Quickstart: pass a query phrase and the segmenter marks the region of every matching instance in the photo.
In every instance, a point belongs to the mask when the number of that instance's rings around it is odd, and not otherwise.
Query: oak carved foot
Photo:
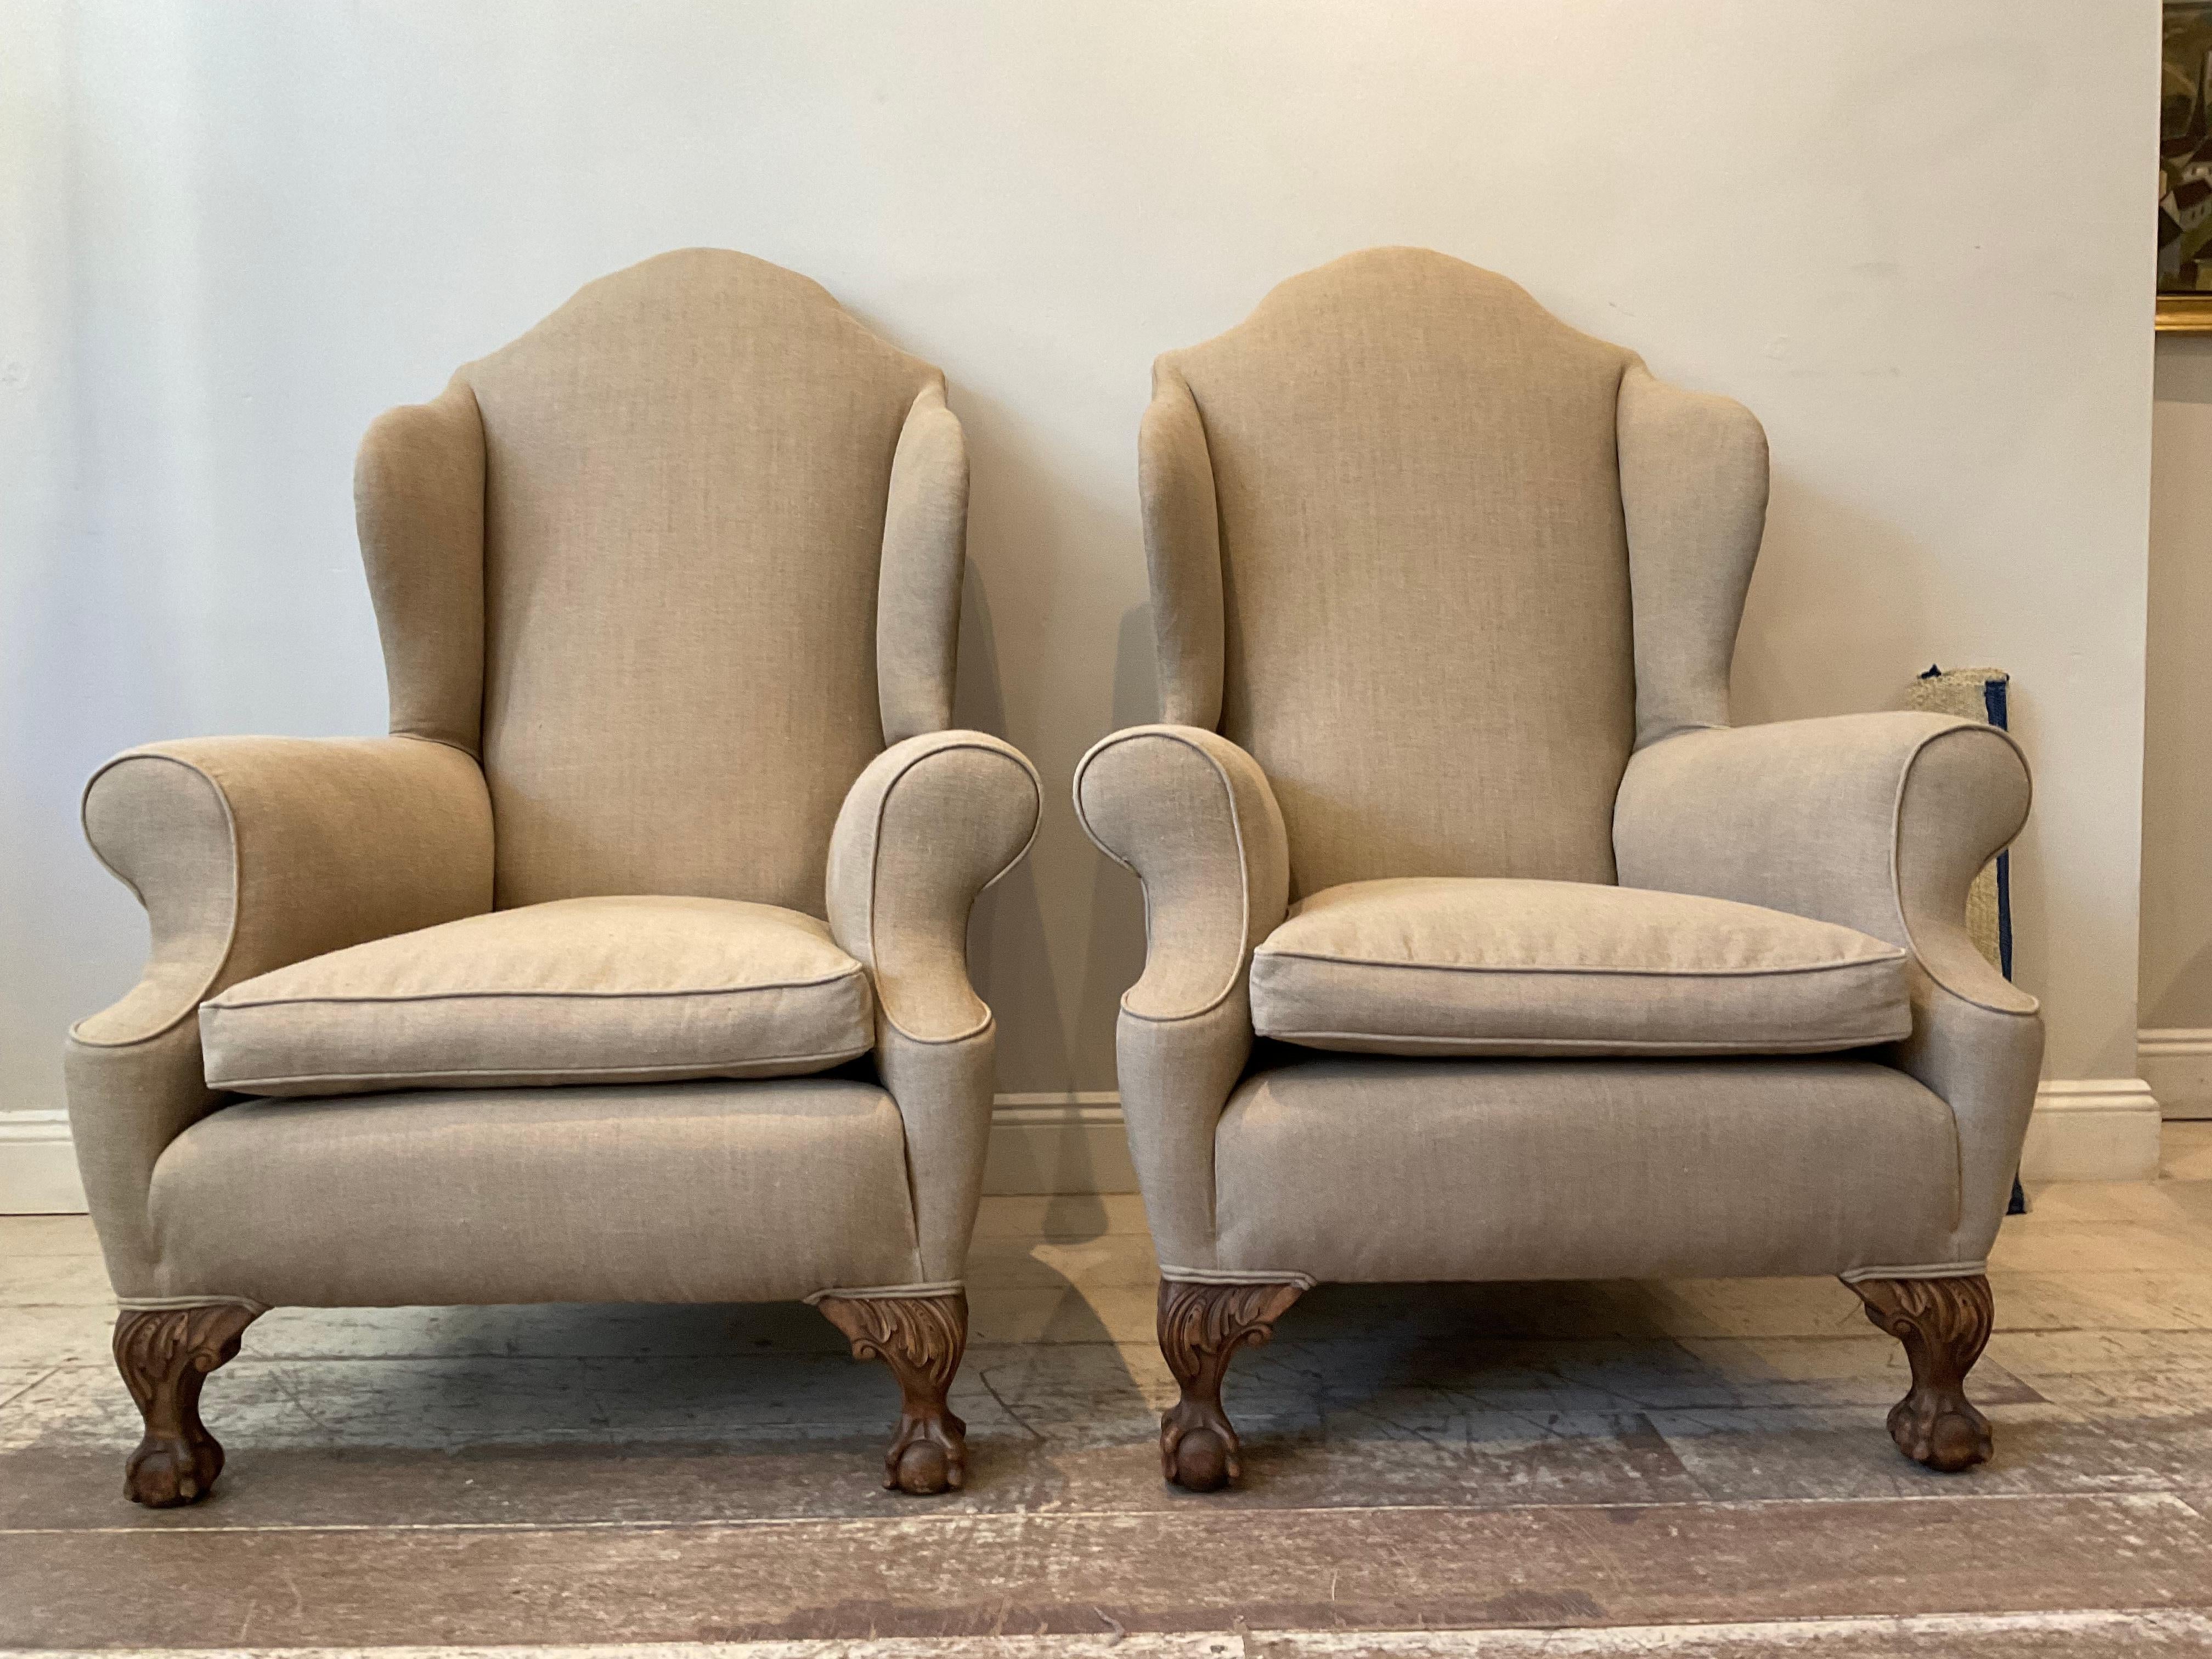
[[[902,1388],[902,1410],[895,1437],[886,1455],[884,1486],[914,1495],[931,1495],[961,1487],[964,1480],[964,1422],[947,1408],[946,1395],[963,1355],[967,1333],[967,1304],[963,1291],[946,1295],[904,1297],[822,1297],[816,1305],[849,1339],[855,1358],[884,1360]]]
[[[194,1504],[210,1492],[225,1462],[222,1448],[201,1421],[198,1404],[205,1376],[236,1356],[240,1334],[262,1310],[223,1302],[173,1309],[121,1310],[114,1328],[113,1352],[119,1370],[144,1419],[144,1437],[126,1462],[125,1493],[131,1501],[153,1508]]]
[[[1864,1300],[1869,1320],[1904,1343],[1913,1377],[1911,1390],[1888,1413],[1891,1436],[1905,1455],[1942,1472],[1957,1472],[1989,1460],[1992,1451],[1992,1431],[1987,1419],[1965,1397],[1964,1381],[1992,1334],[1993,1308],[1990,1288],[1985,1276],[1911,1279],[1881,1279],[1858,1281],[1850,1287]]]
[[[1193,1492],[1209,1492],[1232,1483],[1241,1476],[1240,1441],[1221,1404],[1221,1388],[1230,1360],[1239,1348],[1268,1341],[1273,1322],[1302,1295],[1304,1287],[1292,1282],[1214,1284],[1163,1279],[1158,1289],[1158,1332],[1161,1351],[1181,1388],[1181,1398],[1162,1419],[1160,1444],[1164,1479]]]

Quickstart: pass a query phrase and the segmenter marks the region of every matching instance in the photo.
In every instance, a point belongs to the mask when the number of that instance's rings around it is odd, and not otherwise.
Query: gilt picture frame
[[[2160,333],[2212,333],[2212,0],[2164,0],[2163,11],[2159,167],[2157,327]]]

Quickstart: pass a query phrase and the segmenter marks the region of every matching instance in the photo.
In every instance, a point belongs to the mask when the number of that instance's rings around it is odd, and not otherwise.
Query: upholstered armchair
[[[156,1506],[204,1496],[223,1461],[196,1407],[202,1382],[269,1307],[613,1301],[721,1303],[806,1298],[895,1373],[905,1397],[885,1483],[922,1492],[961,1484],[963,1427],[945,1404],[966,1336],[962,1274],[988,1141],[994,1029],[965,969],[971,902],[1024,853],[1038,817],[1034,769],[999,738],[950,728],[968,482],[963,439],[937,371],[874,337],[811,280],[732,252],[671,253],[592,284],[519,341],[462,369],[436,400],[382,416],[363,441],[356,479],[360,539],[387,663],[392,735],[373,739],[201,738],[133,749],[98,771],[83,801],[92,847],[146,907],[152,950],[137,988],[73,1030],[66,1054],[70,1118],[119,1313],[114,1352],[147,1424],[125,1492]]]
[[[1237,329],[1158,361],[1139,441],[1141,494],[1165,721],[1109,736],[1079,765],[1076,805],[1093,840],[1143,880],[1149,950],[1118,1019],[1121,1099],[1161,1267],[1159,1338],[1182,1395],[1162,1424],[1164,1473],[1194,1489],[1236,1478],[1239,1443],[1219,1401],[1225,1364],[1316,1282],[1838,1274],[1908,1350],[1913,1382],[1889,1426],[1907,1455],[1948,1470],[1985,1459],[1990,1434],[1961,1387],[1991,1325],[1985,1267],[2032,1105],[2042,1046],[2038,1006],[1977,955],[1964,927],[1968,884],[2025,820],[2028,770],[2005,733],[1959,719],[1891,712],[1729,727],[1729,663],[1766,504],[1764,434],[1741,405],[1663,385],[1632,353],[1569,329],[1504,278],[1431,252],[1394,248],[1357,254],[1282,284]]]

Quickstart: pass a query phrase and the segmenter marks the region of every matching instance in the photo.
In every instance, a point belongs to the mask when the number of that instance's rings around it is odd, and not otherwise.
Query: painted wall
[[[73,816],[80,781],[110,751],[158,735],[381,730],[380,657],[352,540],[348,480],[357,435],[381,407],[434,394],[454,364],[512,337],[590,277],[672,246],[734,246],[817,276],[878,331],[945,368],[974,451],[974,504],[962,712],[1032,753],[1051,793],[1036,858],[989,899],[978,924],[1009,1091],[1110,1088],[1112,1008],[1143,951],[1139,891],[1081,839],[1065,793],[1084,747],[1156,708],[1134,493],[1133,440],[1152,355],[1231,325],[1278,279],[1366,244],[1424,243],[1509,273],[1573,324],[1638,349],[1662,375],[1743,398],[1766,421],[1775,456],[1774,511],[1737,666],[1744,720],[1892,706],[1927,664],[2004,665],[2040,793],[2017,863],[2021,977],[2049,1003],[2054,1076],[2133,1074],[2151,335],[2144,204],[2154,144],[2157,9],[2152,0],[1584,0],[1571,8],[1512,1],[1158,0],[961,5],[83,3],[15,0],[0,66],[7,238],[0,238],[0,1108],[57,1103],[60,1032],[132,981],[144,943],[137,907],[82,850]]]
[[[2157,343],[2154,423],[2144,773],[2141,1024],[2159,1035],[2212,1033],[2212,337],[2165,337]],[[2182,1054],[2143,1062],[2167,1108],[2201,1115],[2212,1111],[2212,1079],[2204,1054]]]

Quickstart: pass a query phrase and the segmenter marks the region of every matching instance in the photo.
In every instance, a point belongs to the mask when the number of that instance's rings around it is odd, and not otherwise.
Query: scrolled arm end
[[[134,748],[105,764],[87,785],[82,809],[86,836],[97,857],[141,899],[148,912],[152,945],[145,975],[119,1002],[80,1023],[72,1036],[82,1044],[106,1048],[142,1042],[191,1018],[200,1002],[235,981],[313,955],[489,909],[492,900],[492,830],[488,793],[475,760],[451,746],[417,738],[316,739],[252,737],[186,739]]]
[[[1018,864],[1035,836],[1041,811],[1041,789],[1034,767],[1013,745],[981,732],[954,730],[924,733],[893,744],[876,757],[849,790],[833,833],[826,891],[829,920],[838,945],[870,968],[884,1018],[903,1036],[923,1042],[955,1042],[988,1028],[992,1015],[969,979],[966,952],[968,919],[978,894]]]
[[[168,1294],[145,1208],[153,1168],[170,1142],[220,1098],[205,1086],[197,1013],[200,1002],[237,981],[311,956],[489,909],[493,897],[492,816],[483,775],[471,756],[437,742],[403,737],[368,739],[203,738],[146,745],[111,760],[88,784],[82,813],[94,852],[143,901],[152,945],[141,981],[116,1003],[74,1027],[64,1058],[68,1101],[80,1168],[116,1292],[127,1297]]]
[[[1147,951],[1144,974],[1121,1000],[1126,1015],[1154,1022],[1187,1018],[1211,1012],[1237,991],[1253,948],[1280,923],[1286,910],[1289,878],[1287,839],[1281,812],[1263,771],[1252,756],[1218,733],[1185,726],[1154,725],[1127,728],[1102,740],[1078,764],[1075,803],[1085,831],[1103,852],[1137,873],[1146,887]]]
[[[2031,801],[2028,768],[2017,744],[1999,728],[1954,717],[1896,711],[1686,732],[1648,746],[1632,758],[1617,798],[1614,841],[1622,884],[1734,899],[1846,925],[1909,950],[1935,985],[1998,1012],[2033,1013],[2036,1001],[2006,981],[1976,950],[1965,929],[1967,891],[1976,874],[2021,831]]]

